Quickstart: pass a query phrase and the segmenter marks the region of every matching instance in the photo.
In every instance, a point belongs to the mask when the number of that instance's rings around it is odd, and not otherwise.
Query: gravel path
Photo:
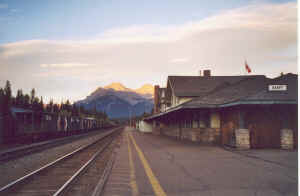
[[[13,160],[3,163],[1,163],[0,168],[1,177],[0,180],[0,187],[4,186],[12,181],[25,175],[58,158],[67,153],[71,152],[80,147],[88,144],[98,139],[102,136],[102,132],[99,132],[99,134],[94,134],[90,136],[84,138],[80,140],[73,141],[69,143],[59,146],[48,149],[41,152],[36,153],[25,156],[18,159]]]

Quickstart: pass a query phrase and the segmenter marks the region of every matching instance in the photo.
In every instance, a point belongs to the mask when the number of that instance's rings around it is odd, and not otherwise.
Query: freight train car
[[[2,122],[4,122],[4,126],[0,129],[3,143],[29,143],[37,141],[41,141],[54,138],[67,136],[68,135],[78,134],[98,129],[112,127],[109,123],[105,122],[101,119],[97,119],[90,117],[69,116],[46,112],[35,112],[31,110],[14,107],[11,107],[9,115],[2,117]]]

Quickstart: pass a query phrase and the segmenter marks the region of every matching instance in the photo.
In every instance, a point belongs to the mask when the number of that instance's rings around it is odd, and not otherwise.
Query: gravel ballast
[[[99,131],[99,134],[93,134],[80,140],[70,141],[70,143],[65,144],[44,150],[40,152],[32,154],[9,161],[1,163],[0,168],[1,177],[0,180],[0,187],[4,186],[12,181],[17,179],[35,170],[52,161],[53,161],[67,153],[71,152],[80,147],[86,145],[95,141],[101,137],[103,132]]]

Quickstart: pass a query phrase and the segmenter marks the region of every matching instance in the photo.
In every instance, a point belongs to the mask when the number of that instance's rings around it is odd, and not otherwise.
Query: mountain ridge
[[[95,108],[99,111],[106,112],[110,118],[122,118],[132,116],[137,116],[142,114],[145,112],[150,113],[153,107],[153,101],[154,87],[150,84],[144,84],[139,88],[135,89],[131,89],[118,82],[114,82],[110,84],[103,87],[99,87],[84,99],[78,101],[74,104],[83,106],[86,109],[91,109]]]
[[[140,94],[148,94],[152,96],[153,98],[154,92],[154,86],[150,84],[145,84],[143,85],[139,88],[134,89],[128,88],[126,86],[119,82],[113,82],[101,88],[107,89],[112,89],[116,91],[131,91]],[[100,88],[102,87],[98,87]]]

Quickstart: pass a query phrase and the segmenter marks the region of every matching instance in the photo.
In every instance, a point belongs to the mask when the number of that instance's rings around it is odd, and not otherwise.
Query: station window
[[[201,114],[198,118],[198,127],[201,128],[206,128],[209,122],[209,118],[208,113],[205,113]]]
[[[198,128],[199,121],[197,120],[193,120],[193,123],[192,128]]]
[[[192,128],[192,123],[193,121],[189,119],[187,120],[186,121],[186,126],[187,124],[186,128]]]
[[[50,115],[46,115],[45,118],[47,121],[53,120],[52,119]]]

